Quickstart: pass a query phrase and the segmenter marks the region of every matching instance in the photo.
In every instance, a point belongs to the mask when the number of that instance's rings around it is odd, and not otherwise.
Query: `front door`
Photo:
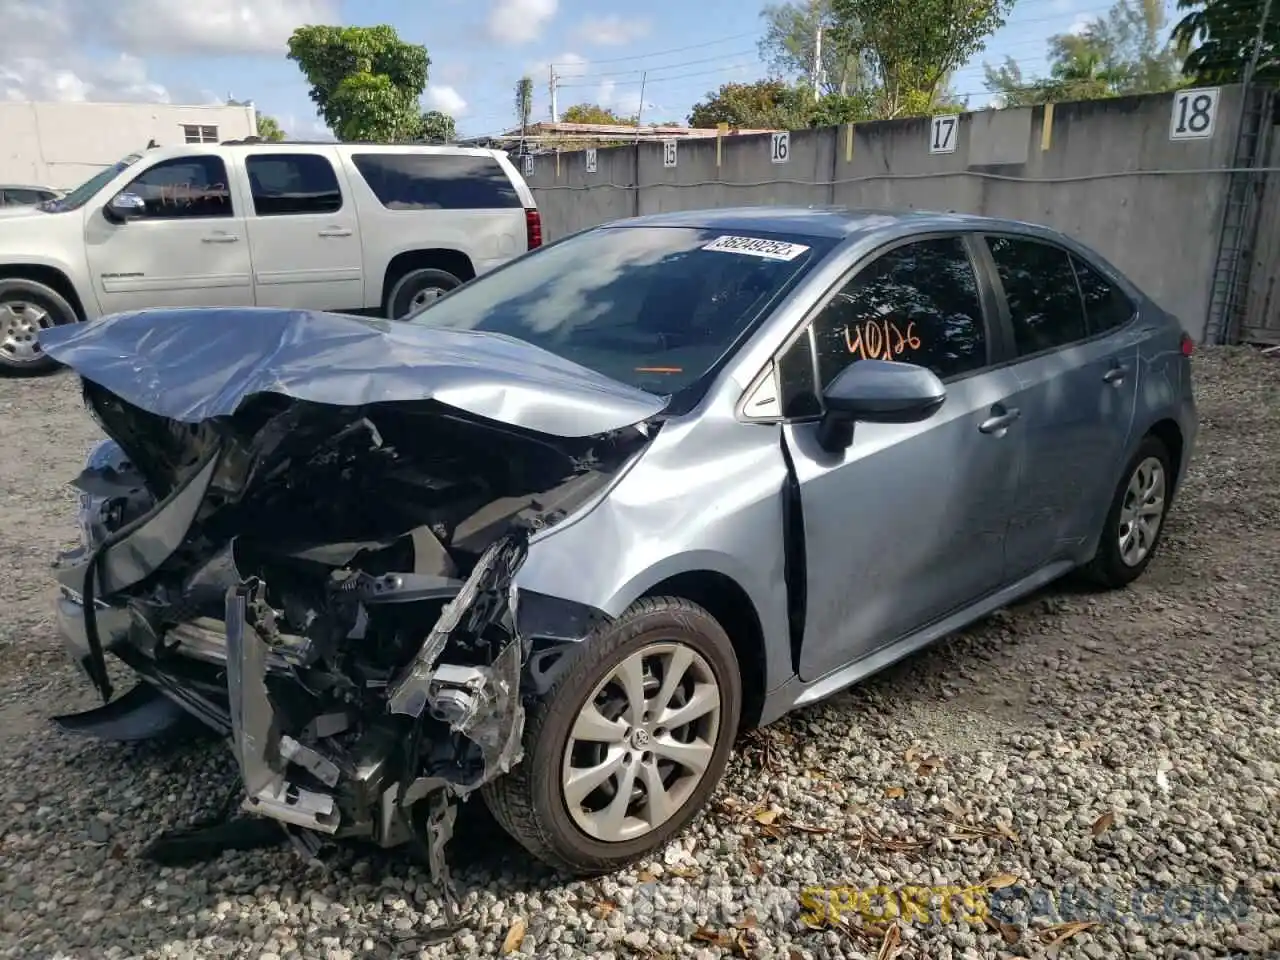
[[[195,155],[164,160],[141,172],[123,189],[146,202],[143,216],[121,225],[105,218],[101,204],[92,204],[86,211],[85,237],[90,271],[103,314],[153,307],[250,306],[254,304],[249,247],[246,237],[243,211],[238,209],[224,161],[217,155]]]
[[[343,187],[333,148],[301,146],[284,151],[276,149],[248,154],[242,159],[251,195],[251,208],[247,214],[248,231],[254,262],[254,284],[258,306],[343,311],[359,309],[364,305],[363,259],[360,226],[353,197]]]
[[[856,273],[813,320],[810,337],[802,337],[781,360],[780,369],[800,369],[813,350],[820,389],[827,387],[848,364],[869,357],[913,362],[933,369],[948,386],[944,405],[931,419],[911,425],[856,424],[851,447],[839,454],[826,453],[818,443],[816,422],[790,422],[783,430],[800,489],[806,546],[807,606],[799,673],[806,682],[816,680],[997,589],[1003,581],[1007,511],[1017,489],[1023,430],[1009,401],[1019,382],[1008,369],[990,369],[991,340],[977,278],[964,237],[951,236],[914,241],[892,248]]]
[[[1019,361],[1012,368],[1020,383],[1012,402],[1021,409],[1027,451],[1018,498],[1011,513],[1007,550],[1008,574],[1014,580],[1056,561],[1077,558],[1081,545],[1101,527],[1122,468],[1135,413],[1139,373],[1139,332],[1130,321],[1136,311],[1132,302],[1100,273],[1058,246],[1028,238],[991,236],[986,239],[1005,300]]]

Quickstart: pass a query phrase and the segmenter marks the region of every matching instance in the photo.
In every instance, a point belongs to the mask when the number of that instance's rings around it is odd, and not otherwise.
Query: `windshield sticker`
[[[791,261],[810,249],[808,246],[781,241],[767,240],[758,238],[734,236],[721,236],[701,249],[709,251],[730,252],[781,261]]]

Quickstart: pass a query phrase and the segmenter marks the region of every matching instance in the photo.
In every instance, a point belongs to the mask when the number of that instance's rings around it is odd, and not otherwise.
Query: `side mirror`
[[[945,386],[931,370],[911,363],[868,359],[852,363],[830,384],[823,396],[826,411],[819,426],[819,443],[831,453],[845,449],[852,443],[854,422],[889,423],[911,423],[928,419],[943,405],[946,395]]]
[[[146,211],[146,204],[142,197],[128,192],[122,192],[113,197],[104,208],[104,212],[113,222],[124,223],[144,216]]]

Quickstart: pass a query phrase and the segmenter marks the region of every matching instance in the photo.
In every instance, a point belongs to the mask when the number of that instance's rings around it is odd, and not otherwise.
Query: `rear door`
[[[1023,429],[1007,403],[1019,384],[1012,371],[992,366],[1001,353],[987,317],[994,313],[991,296],[980,285],[966,237],[952,235],[913,240],[890,248],[858,270],[831,298],[779,360],[786,443],[800,490],[806,547],[807,608],[799,675],[813,681],[979,599],[1002,585],[1008,508],[1016,495]],[[920,424],[855,424],[852,446],[838,455],[825,452],[818,442],[819,395],[847,365],[866,358],[913,362],[931,368],[946,383],[947,397],[940,411]],[[806,391],[816,375],[818,391]]]
[[[255,297],[258,306],[342,311],[360,309],[365,302],[361,226],[354,201],[344,183],[342,170],[333,148],[300,146],[247,152],[241,161],[250,196],[247,226],[253,256]]]
[[[1019,392],[1012,402],[1020,409],[1027,451],[1016,503],[1012,510],[1007,551],[1010,580],[1021,577],[1056,561],[1072,559],[1103,520],[1127,448],[1134,415],[1140,371],[1138,339],[1130,321],[1137,309],[1120,290],[1099,271],[1065,249],[1039,238],[987,235],[985,246],[1017,360],[1011,367],[1019,381]]]

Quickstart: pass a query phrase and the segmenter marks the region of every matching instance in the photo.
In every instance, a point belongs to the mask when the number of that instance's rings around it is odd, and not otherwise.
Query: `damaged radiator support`
[[[457,922],[457,906],[444,852],[452,833],[457,801],[520,762],[524,714],[519,685],[527,651],[515,627],[514,577],[527,556],[528,532],[518,528],[490,545],[440,615],[411,661],[384,691],[388,723],[398,716],[410,725],[408,741],[392,736],[379,743],[367,730],[361,740],[374,744],[359,765],[333,758],[289,733],[268,688],[270,666],[280,660],[270,641],[280,637],[262,580],[253,577],[227,589],[225,608],[226,672],[233,750],[243,782],[245,811],[279,821],[307,850],[318,848],[320,837],[345,836],[339,792],[353,779],[355,796],[372,808],[356,812],[357,824],[367,824],[385,846],[400,838],[417,843],[445,900],[449,924]],[[462,736],[478,749],[484,764],[478,776],[452,777],[428,770],[436,743],[427,734],[429,722],[447,725],[449,733]],[[506,640],[487,666],[438,662],[453,641],[465,640],[473,644],[498,634]],[[360,593],[361,603],[394,603],[398,599],[383,577],[374,596]],[[426,802],[425,837],[414,826],[411,811],[420,802]],[[359,788],[368,781],[378,787],[373,794]],[[372,771],[387,772],[391,781],[380,780]],[[304,774],[290,779],[291,764]]]

